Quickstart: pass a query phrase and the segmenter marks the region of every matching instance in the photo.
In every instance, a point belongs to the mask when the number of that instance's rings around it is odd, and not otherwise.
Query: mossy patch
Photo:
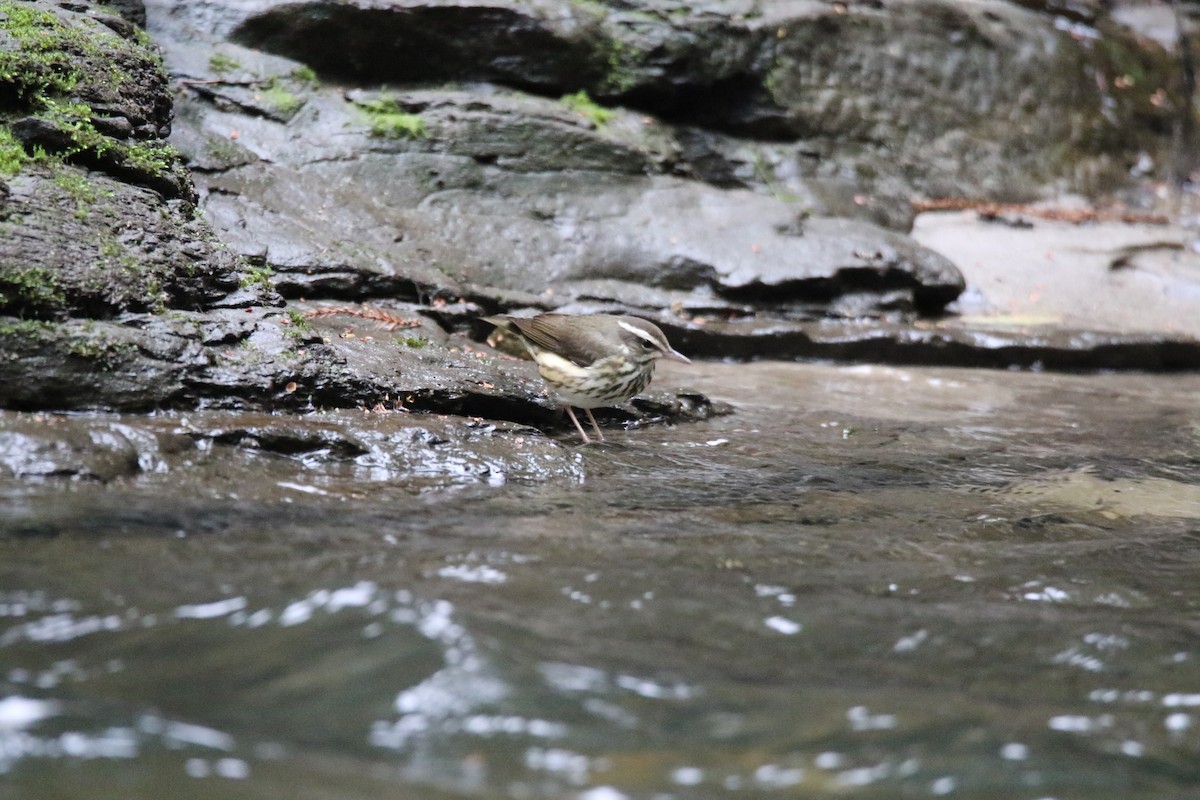
[[[55,313],[66,305],[66,296],[57,276],[49,270],[39,267],[26,267],[0,270],[0,311],[9,314],[23,315],[27,314],[42,315]]]
[[[316,72],[305,64],[294,69],[289,75],[290,78],[302,84],[313,86],[319,84],[319,78]]]
[[[166,142],[155,140],[149,140],[136,143],[130,146],[120,148],[119,153],[123,158],[126,164],[136,170],[153,176],[162,175],[182,168],[183,162],[182,156],[174,146]]]
[[[372,100],[356,100],[355,104],[367,117],[371,136],[382,138],[400,138],[421,139],[429,136],[424,120],[418,115],[404,111],[394,98],[382,97]]]
[[[573,94],[565,95],[559,100],[564,106],[587,119],[598,127],[608,123],[612,118],[615,112],[600,105],[591,99],[585,90],[581,90]]]
[[[0,83],[6,84],[6,90],[15,93],[20,100],[30,104],[37,104],[43,96],[68,94],[75,89],[81,77],[73,53],[81,49],[99,49],[86,36],[63,23],[55,14],[10,1],[0,3],[0,29],[16,42],[17,47],[0,52]]]
[[[57,328],[57,324],[40,320],[8,319],[0,319],[0,337],[7,338],[17,338],[32,342],[42,342]]]
[[[67,352],[70,356],[88,361],[104,372],[112,371],[137,352],[137,346],[130,342],[114,340],[104,334],[88,330],[70,339],[67,344]]]
[[[263,289],[273,289],[271,278],[274,272],[269,266],[261,265],[259,266],[248,266],[242,274],[239,281],[240,287],[245,289],[257,287]]]
[[[95,204],[113,196],[113,192],[102,187],[98,182],[91,179],[83,171],[61,163],[54,171],[51,181],[74,201],[76,206],[75,214],[76,218],[83,219],[87,217]]]
[[[224,53],[218,52],[210,56],[208,64],[209,68],[214,74],[221,75],[237,70],[241,68],[241,64],[235,58]]]
[[[6,126],[0,126],[0,176],[16,176],[30,159],[23,146],[13,135],[11,129]]]
[[[637,53],[618,39],[613,38],[610,42],[607,56],[607,69],[602,86],[603,92],[621,95],[631,90],[639,83],[639,73],[637,69]]]
[[[262,92],[262,99],[263,103],[282,116],[289,117],[293,115],[304,105],[305,101],[302,97],[290,91],[285,87],[272,80]]]
[[[158,98],[147,95],[145,78],[166,90],[166,76],[158,53],[146,37],[123,38],[102,25],[90,22],[73,22],[71,17],[10,0],[0,0],[0,31],[11,44],[0,52],[0,93],[11,95],[18,104],[34,110],[40,109],[47,97],[71,97],[90,104],[99,100],[110,106],[126,101],[138,104],[147,102],[156,108],[140,109],[146,111],[165,110],[170,100],[166,94]]]
[[[287,309],[281,322],[284,327],[286,335],[297,344],[306,341],[313,333],[313,327],[304,314],[294,309]]]
[[[247,156],[247,151],[233,140],[226,138],[214,138],[208,140],[206,144],[209,155],[216,160],[233,164],[243,162]]]
[[[43,111],[41,117],[49,122],[70,140],[60,153],[65,159],[86,151],[102,157],[116,147],[117,143],[97,130],[91,120],[92,110],[86,103],[68,102],[50,98],[42,98]]]
[[[312,327],[308,319],[300,312],[294,309],[290,309],[286,311],[285,316],[289,325],[300,331],[311,331]]]
[[[71,160],[137,180],[131,173],[144,173],[147,184],[174,172],[169,183],[179,183],[181,161],[174,149],[160,143],[140,142],[130,145],[99,130],[95,121],[102,117],[124,117],[128,123],[145,131],[169,118],[170,100],[161,59],[153,48],[135,37],[127,40],[99,24],[65,12],[61,14],[10,0],[0,0],[0,38],[8,46],[0,52],[0,105],[39,122],[26,121],[15,133],[8,127],[0,138],[0,174],[15,174],[31,161],[52,159]]]

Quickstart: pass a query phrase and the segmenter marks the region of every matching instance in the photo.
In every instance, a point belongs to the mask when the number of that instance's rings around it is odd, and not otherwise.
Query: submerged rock
[[[529,427],[446,416],[341,410],[300,416],[287,416],[209,411],[148,416],[103,414],[76,415],[0,413],[0,478],[30,481],[65,480],[157,486],[169,481],[174,485],[203,485],[205,493],[234,485],[240,497],[276,498],[294,491],[343,496],[366,491],[373,485],[406,485],[412,490],[481,483],[538,482],[551,479],[575,482],[584,476],[577,456]],[[312,484],[295,483],[306,471],[312,475]]]

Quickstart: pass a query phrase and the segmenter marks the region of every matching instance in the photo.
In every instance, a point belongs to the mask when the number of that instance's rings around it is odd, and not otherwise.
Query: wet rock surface
[[[584,89],[597,98],[702,129],[727,131],[753,139],[801,140],[805,150],[833,157],[822,167],[828,174],[853,162],[862,174],[874,170],[882,185],[894,179],[926,190],[942,181],[944,189],[1027,192],[1030,177],[1064,176],[1076,189],[1110,171],[1120,181],[1123,160],[1147,145],[1143,136],[1129,136],[1128,121],[1167,132],[1171,110],[1150,96],[1169,81],[1169,58],[1141,45],[1097,10],[1084,16],[1060,4],[996,2],[980,5],[949,3],[856,5],[815,2],[711,2],[681,7],[673,3],[502,3],[446,5],[409,0],[391,3],[257,2],[218,14],[201,2],[188,17],[205,31],[306,63],[334,80],[368,84],[483,80],[552,96]],[[1091,77],[1118,69],[1115,62],[1146,70],[1119,92],[1105,92]],[[937,164],[927,178],[907,168],[913,164]],[[1095,135],[1106,137],[1105,153],[1095,149]],[[1107,48],[1090,46],[1103,35]]]
[[[180,202],[165,202],[156,192],[66,164],[53,166],[33,166],[7,181],[8,193],[3,206],[9,235],[3,246],[5,295],[0,310],[14,318],[50,320],[69,318],[109,319],[126,312],[147,312],[165,309],[196,309],[227,304],[239,287],[239,263],[213,237],[210,229],[192,217],[190,209]],[[261,301],[249,292],[240,299],[244,305]]]
[[[316,278],[306,274],[303,287],[280,278],[283,291],[340,297],[388,294],[426,302],[402,308],[420,329],[400,338],[363,336],[348,347],[349,326],[322,328],[305,321],[304,312],[320,310],[304,303],[288,309],[275,289],[264,257],[246,261],[216,237],[196,206],[191,180],[159,138],[170,129],[171,99],[157,54],[133,27],[119,25],[90,7],[69,8],[33,3],[0,7],[0,22],[14,67],[15,116],[9,116],[13,163],[0,194],[0,321],[1,405],[21,409],[104,409],[134,411],[202,407],[292,410],[378,406],[532,421],[553,429],[560,417],[524,365],[463,353],[473,343],[459,332],[481,309],[469,304],[431,306],[441,272],[430,268],[428,281],[405,275],[367,278],[360,284],[352,267]],[[608,416],[623,421],[704,416],[715,409],[705,398],[653,396]],[[148,160],[147,153],[165,153],[162,164]]]
[[[802,356],[1007,366],[1191,368],[1200,363],[1196,342],[1184,336],[1148,360],[1155,331],[1003,331],[936,319],[967,287],[954,262],[883,225],[905,229],[913,219],[906,199],[916,189],[1000,197],[1036,195],[1049,186],[1082,188],[1106,169],[1126,174],[1131,154],[1120,141],[1134,126],[1143,158],[1172,114],[1166,93],[1149,102],[1145,91],[1169,91],[1169,57],[1112,26],[1096,8],[1085,15],[1047,5],[838,11],[816,3],[669,9],[650,4],[635,11],[598,4],[502,4],[479,8],[422,4],[250,4],[234,9],[151,3],[151,30],[165,43],[169,68],[183,83],[177,141],[196,167],[208,217],[235,251],[274,268],[273,284],[289,299],[396,297],[418,303],[431,296],[495,310],[633,311],[650,317],[701,355],[749,358]],[[1099,104],[1121,110],[1104,147],[1053,178],[1017,153],[1040,159],[1036,129],[1062,145],[1064,119],[1085,120],[1095,107],[1093,75],[1118,51],[1144,62],[1142,79]],[[1064,83],[1043,94],[1021,96],[1022,78],[1048,70]],[[552,42],[570,55],[529,64],[519,43]],[[888,166],[863,162],[865,128],[888,147]],[[437,26],[444,14],[459,20],[476,45],[468,49]],[[942,188],[901,178],[910,158]],[[825,41],[839,41],[837,58],[820,58]],[[885,54],[882,41],[895,41],[905,63]],[[1003,108],[1017,127],[989,123]],[[764,86],[789,101],[763,100]],[[335,29],[336,47],[315,33]],[[842,148],[815,146],[824,135]],[[851,71],[838,58],[862,62]]]
[[[1157,344],[1142,331],[994,331],[938,317],[967,287],[955,263],[896,230],[911,222],[899,171],[868,180],[861,133],[939,153],[937,114],[914,115],[911,105],[874,103],[875,121],[845,112],[863,105],[837,86],[845,70],[821,56],[820,33],[840,32],[846,55],[866,47],[879,93],[908,97],[895,86],[942,86],[944,110],[962,122],[964,96],[986,97],[989,114],[1024,101],[1030,126],[1048,109],[1073,108],[1084,118],[1096,99],[1081,88],[1015,101],[1016,76],[1057,65],[1066,87],[1119,51],[1142,67],[1141,78],[1110,97],[1110,131],[1138,133],[1151,159],[1172,100],[1161,51],[1137,45],[1095,11],[1060,24],[1062,9],[995,4],[987,13],[922,5],[913,18],[892,9],[832,9],[820,4],[714,5],[683,10],[649,3],[636,10],[598,4],[178,4],[120,5],[121,17],[89,4],[8,3],[0,14],[14,102],[4,113],[17,156],[0,194],[0,355],[7,372],[0,403],[22,409],[350,408],[383,405],[555,426],[555,411],[528,367],[492,355],[477,344],[487,332],[476,318],[500,310],[634,311],[656,320],[692,355],[723,357],[821,357],[1006,366],[1187,368],[1196,364],[1194,340]],[[705,417],[715,407],[683,391],[612,412],[609,421]],[[939,84],[923,71],[941,45],[915,27],[918,18],[955,42],[959,66]],[[407,332],[308,314],[362,313],[365,300],[416,325]],[[953,183],[992,163],[974,151],[958,165],[930,160],[926,172]],[[1009,153],[1009,168],[1026,170],[997,127],[968,138]],[[1002,88],[972,65],[986,54],[1013,69]],[[1128,158],[1123,138],[1097,134],[1101,162]],[[885,38],[919,54],[902,70],[879,50]],[[167,60],[165,70],[138,25],[144,15]],[[826,85],[825,114],[797,81]],[[884,117],[915,121],[901,137]],[[1166,92],[1149,111],[1142,95],[1152,88]],[[1096,172],[1089,155],[1071,169]]]
[[[478,419],[366,409],[324,412],[300,417],[215,411],[146,415],[9,413],[0,418],[0,467],[4,478],[35,483],[54,480],[90,484],[122,484],[152,486],[240,486],[239,495],[277,497],[280,493],[323,494],[322,483],[354,481],[365,494],[373,484],[406,484],[415,493],[428,486],[445,487],[456,483],[500,485],[508,481],[582,480],[578,459],[535,429],[509,423],[490,423]],[[296,483],[296,468],[310,471],[312,482]]]

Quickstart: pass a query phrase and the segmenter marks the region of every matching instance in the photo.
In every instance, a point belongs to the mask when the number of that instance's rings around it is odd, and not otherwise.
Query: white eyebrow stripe
[[[634,334],[648,342],[657,348],[661,349],[661,344],[648,332],[621,320],[618,320],[618,325],[629,332]]]

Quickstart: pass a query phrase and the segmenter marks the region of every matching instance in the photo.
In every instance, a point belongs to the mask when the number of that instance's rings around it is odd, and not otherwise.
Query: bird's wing
[[[551,351],[579,366],[588,366],[607,354],[603,339],[586,318],[575,318],[569,335],[561,336],[555,333],[556,322],[564,315],[545,314],[531,318],[509,318],[509,320],[526,339],[539,348]]]

